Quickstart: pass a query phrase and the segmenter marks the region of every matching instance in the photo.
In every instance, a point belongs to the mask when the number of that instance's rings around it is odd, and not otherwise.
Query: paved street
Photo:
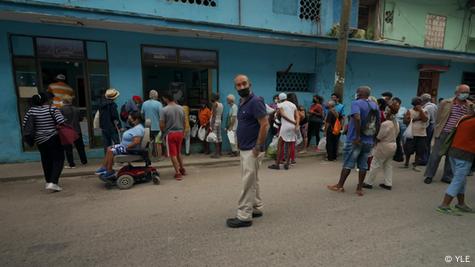
[[[330,192],[325,186],[336,181],[341,163],[330,163],[311,158],[300,159],[292,170],[270,171],[263,165],[261,184],[265,203],[264,216],[255,220],[251,229],[230,229],[225,227],[225,219],[234,215],[240,188],[239,167],[218,165],[190,167],[184,181],[178,182],[172,179],[171,169],[162,170],[162,185],[143,184],[124,191],[115,189],[107,190],[95,176],[65,178],[61,181],[64,191],[59,193],[45,193],[43,180],[0,182],[0,266],[265,266],[447,266],[444,260],[446,255],[469,255],[472,262],[461,266],[475,265],[475,214],[465,214],[461,217],[442,215],[434,210],[441,200],[446,185],[439,182],[429,185],[423,184],[421,174],[395,167],[394,188],[391,192],[380,189],[366,190],[365,197],[357,197],[354,193],[356,174],[352,173],[346,186],[346,193]],[[475,203],[474,183],[472,177],[468,182],[467,203]]]

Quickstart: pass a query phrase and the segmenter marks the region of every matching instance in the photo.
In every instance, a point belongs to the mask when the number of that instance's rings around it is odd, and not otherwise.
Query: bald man
[[[262,159],[264,155],[265,141],[269,125],[267,116],[266,107],[263,98],[253,94],[251,90],[252,83],[247,76],[240,74],[235,77],[234,82],[235,87],[240,97],[239,107],[237,117],[238,121],[237,130],[237,137],[238,147],[240,151],[240,157],[242,184],[242,189],[238,204],[237,216],[234,218],[227,219],[226,223],[228,227],[232,228],[247,227],[251,226],[253,218],[260,217],[263,215],[262,211],[263,203],[260,196],[260,192],[258,172]]]
[[[432,183],[432,180],[435,175],[440,163],[441,157],[439,153],[441,146],[452,131],[453,131],[461,117],[465,115],[470,115],[474,114],[474,104],[468,100],[470,93],[470,87],[464,83],[456,87],[454,98],[446,99],[441,102],[437,111],[434,134],[435,139],[434,144],[424,175],[424,182],[428,184]],[[453,175],[451,167],[449,162],[446,157],[444,167],[444,172],[441,181],[446,183],[450,183]]]

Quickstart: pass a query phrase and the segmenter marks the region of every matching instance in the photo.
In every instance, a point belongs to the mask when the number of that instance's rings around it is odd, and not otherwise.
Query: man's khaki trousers
[[[240,157],[241,168],[242,186],[243,186],[240,197],[238,205],[237,218],[242,221],[252,221],[252,214],[253,210],[261,210],[263,206],[262,200],[260,194],[258,171],[262,161],[264,153],[260,153],[257,159],[253,154],[252,150],[240,150]]]

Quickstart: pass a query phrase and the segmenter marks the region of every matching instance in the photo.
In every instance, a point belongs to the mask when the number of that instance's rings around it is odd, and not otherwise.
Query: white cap
[[[56,77],[57,80],[61,80],[62,81],[66,80],[66,79],[65,75],[61,74],[58,74]]]
[[[287,99],[287,95],[284,93],[280,93],[279,96],[278,95],[280,101],[286,100]]]

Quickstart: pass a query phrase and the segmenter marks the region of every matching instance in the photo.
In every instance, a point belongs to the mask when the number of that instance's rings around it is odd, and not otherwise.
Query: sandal
[[[462,216],[462,215],[458,213],[449,207],[442,207],[440,206],[436,208],[436,211],[443,214],[457,216]]]
[[[280,170],[280,169],[279,165],[273,164],[267,167],[270,169],[279,170]]]
[[[338,185],[328,185],[327,188],[332,191],[343,193],[345,192],[344,188],[342,187],[338,187]]]
[[[359,196],[364,196],[363,190],[356,190],[356,194]]]
[[[456,210],[461,212],[468,213],[474,213],[473,209],[466,205],[460,205],[456,204],[455,207]]]

